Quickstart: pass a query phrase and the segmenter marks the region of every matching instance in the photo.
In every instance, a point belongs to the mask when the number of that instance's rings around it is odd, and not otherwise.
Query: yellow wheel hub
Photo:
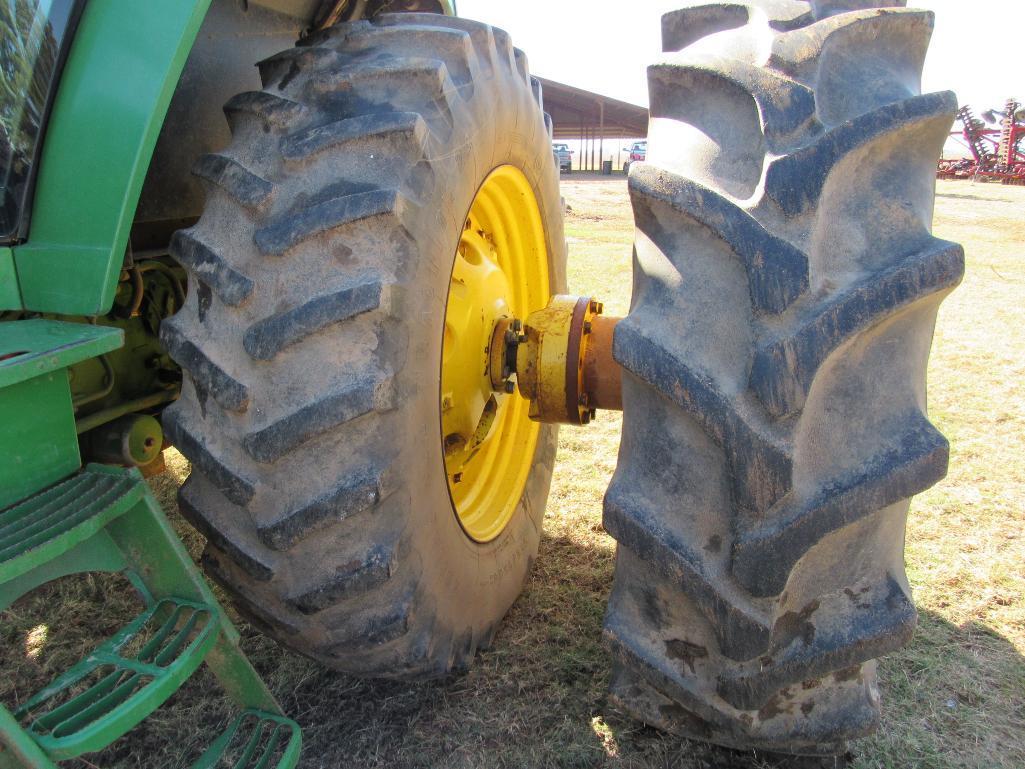
[[[467,535],[477,542],[489,542],[499,535],[513,516],[530,472],[541,426],[528,418],[529,402],[517,395],[494,390],[489,372],[489,353],[496,324],[503,319],[522,318],[545,306],[549,297],[548,258],[541,215],[532,189],[523,173],[508,164],[495,169],[481,185],[467,215],[455,258],[447,302],[443,347],[441,394],[441,433],[449,491],[457,518]]]

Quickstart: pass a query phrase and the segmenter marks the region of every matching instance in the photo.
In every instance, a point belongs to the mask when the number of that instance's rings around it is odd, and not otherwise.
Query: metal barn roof
[[[551,115],[554,125],[554,139],[606,138],[641,137],[647,136],[648,116],[647,108],[543,78],[538,78],[541,82],[545,110]]]

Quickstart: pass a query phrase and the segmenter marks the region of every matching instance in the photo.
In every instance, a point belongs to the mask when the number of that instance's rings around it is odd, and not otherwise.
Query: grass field
[[[958,767],[1020,769],[1025,765],[1025,393],[1025,188],[940,182],[935,232],[965,245],[969,262],[963,286],[942,306],[930,371],[930,415],[953,444],[949,478],[913,502],[908,533],[908,569],[921,615],[912,646],[882,662],[884,714],[880,733],[851,746],[853,767]],[[420,685],[365,682],[329,672],[279,648],[242,624],[245,647],[288,711],[305,729],[304,767],[330,769],[338,767],[655,767],[756,769],[765,765],[760,758],[673,739],[626,719],[605,702],[610,660],[600,642],[602,616],[611,581],[615,543],[601,528],[601,500],[616,462],[620,421],[617,414],[602,414],[590,431],[564,430],[539,558],[523,594],[504,623],[492,649],[480,654],[473,672],[461,679]],[[2,615],[0,659],[0,699],[10,704],[113,629],[130,609],[130,591],[106,577],[62,581],[28,596]],[[568,179],[564,182],[572,291],[602,297],[610,315],[628,310],[632,224],[624,179]],[[212,735],[225,706],[202,679],[166,707],[158,719],[79,767],[164,767],[181,746],[199,745]],[[168,451],[169,471],[153,484],[195,555],[203,543],[177,517],[173,493],[189,469],[179,454]]]

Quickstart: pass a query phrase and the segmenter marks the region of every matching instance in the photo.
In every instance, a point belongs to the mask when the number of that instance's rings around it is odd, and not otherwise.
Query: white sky
[[[486,21],[511,33],[515,45],[526,51],[534,74],[638,104],[647,105],[645,67],[660,54],[660,14],[684,5],[678,0],[630,0],[624,4],[589,0],[457,0],[459,16]],[[1009,96],[1025,101],[1025,78],[1018,48],[1025,25],[1025,0],[909,0],[909,6],[931,9],[936,13],[936,26],[924,74],[923,91],[955,90],[961,103],[970,103],[977,112],[1002,105]]]

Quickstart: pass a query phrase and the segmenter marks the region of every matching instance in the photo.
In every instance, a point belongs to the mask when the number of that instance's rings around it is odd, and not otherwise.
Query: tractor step
[[[34,740],[55,760],[62,760],[104,748],[136,726],[175,693],[197,668],[216,641],[219,628],[216,609],[203,604],[175,599],[163,599],[146,610],[119,632],[28,700],[14,714]]]
[[[137,617],[12,712],[0,705],[0,743],[13,749],[13,766],[0,755],[0,766],[56,769],[57,762],[104,749],[139,724],[170,698],[205,661],[243,712],[201,755],[194,769],[226,765],[239,769],[291,769],[297,762],[302,737],[298,725],[280,715],[275,700],[238,648],[238,636],[163,515],[139,471],[101,465],[91,465],[0,512],[0,610],[36,587],[63,576],[90,571],[123,572],[139,591],[146,607]]]
[[[145,487],[134,478],[118,470],[102,466],[90,466],[68,479],[0,512],[0,583],[11,579],[38,565],[56,558],[92,536],[140,501]]]
[[[24,499],[77,471],[81,464],[73,401],[69,381],[68,368],[90,358],[104,355],[122,346],[124,337],[123,330],[104,326],[39,319],[0,322],[0,422],[3,426],[3,461],[0,465],[0,509]]]
[[[298,762],[301,745],[301,733],[297,724],[290,719],[256,710],[250,709],[240,714],[210,746],[190,769],[211,769],[222,766],[234,769],[292,769]]]

